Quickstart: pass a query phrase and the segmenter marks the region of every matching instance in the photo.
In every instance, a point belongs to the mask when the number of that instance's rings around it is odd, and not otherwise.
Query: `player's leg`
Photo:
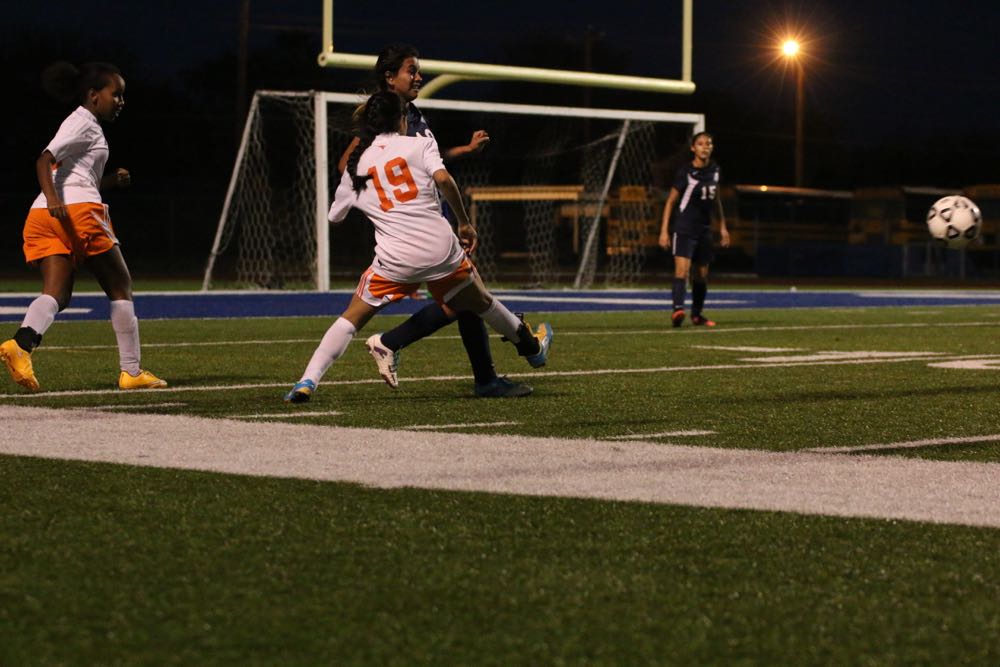
[[[15,382],[31,391],[38,391],[39,384],[35,375],[30,355],[40,343],[44,334],[53,322],[57,313],[66,307],[71,299],[75,273],[73,261],[69,255],[52,255],[37,261],[43,278],[42,294],[30,304],[21,325],[12,338],[0,344],[0,356]]]
[[[692,315],[691,320],[693,325],[700,326],[715,327],[716,323],[702,315],[707,292],[707,283],[709,271],[709,264],[713,257],[710,234],[706,234],[700,241],[692,258]]]
[[[132,292],[132,282],[130,273],[118,245],[114,245],[105,252],[88,257],[85,264],[95,277],[110,301],[110,317],[118,345],[120,362],[120,371],[118,381],[119,388],[125,390],[164,388],[168,383],[140,367],[141,351],[138,320],[135,314]]]
[[[359,296],[354,295],[348,307],[328,329],[311,357],[301,378],[284,397],[286,403],[303,403],[309,401],[322,378],[333,363],[341,357],[354,337],[381,308],[365,303]]]
[[[378,276],[370,266],[362,275],[357,288],[347,308],[328,329],[312,356],[301,378],[284,397],[285,403],[304,403],[310,400],[322,378],[333,363],[341,357],[358,331],[362,329],[381,308],[412,293],[420,285],[396,283]]]
[[[684,236],[675,234],[671,245],[674,255],[674,277],[672,283],[672,307],[671,322],[674,327],[680,327],[685,317],[684,305],[686,294],[686,284],[691,265],[691,256],[693,252],[693,245],[692,240]]]
[[[455,313],[442,304],[435,303],[427,305],[400,325],[387,332],[370,337],[366,344],[376,361],[387,360],[379,364],[381,373],[391,387],[396,387],[395,372],[400,351],[407,346],[458,320],[461,338],[473,371],[476,395],[480,397],[515,397],[531,394],[532,388],[497,375],[490,348],[488,332],[481,318],[472,313]],[[383,372],[384,364],[389,372]]]
[[[513,343],[522,357],[523,355],[532,367],[545,366],[552,337],[552,329],[548,323],[544,323],[534,332],[502,303],[488,292],[476,272],[472,271],[469,281],[464,285],[454,287],[443,297],[452,308],[460,312],[472,312]]]

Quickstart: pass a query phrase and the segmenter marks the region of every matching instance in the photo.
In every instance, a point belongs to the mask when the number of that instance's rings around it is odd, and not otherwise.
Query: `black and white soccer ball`
[[[952,195],[941,198],[932,205],[928,212],[927,223],[931,236],[944,242],[951,248],[963,248],[979,236],[982,225],[982,217],[979,209],[972,200],[960,195]]]

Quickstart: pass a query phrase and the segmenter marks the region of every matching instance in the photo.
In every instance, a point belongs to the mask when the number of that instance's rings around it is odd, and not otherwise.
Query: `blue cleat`
[[[316,391],[316,385],[312,380],[304,379],[296,383],[293,387],[284,397],[284,403],[306,403],[311,399],[311,395]]]
[[[539,343],[539,351],[534,354],[526,356],[526,359],[533,368],[539,368],[546,364],[551,344],[553,333],[550,323],[542,323],[533,334]]]

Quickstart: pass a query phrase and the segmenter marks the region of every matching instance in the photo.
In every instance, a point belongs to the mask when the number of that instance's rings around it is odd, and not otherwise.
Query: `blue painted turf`
[[[322,293],[309,292],[201,293],[140,293],[136,295],[136,313],[143,319],[336,316],[345,309],[352,294],[345,291]],[[830,308],[973,305],[1000,304],[1000,290],[891,290],[866,289],[833,291],[729,290],[709,291],[705,310],[737,308]],[[659,310],[671,309],[671,295],[667,291],[515,291],[498,290],[494,293],[513,311],[536,312]],[[69,307],[85,312],[65,312],[58,315],[60,320],[109,319],[108,299],[104,295],[80,294],[74,297]],[[25,308],[30,304],[34,295],[0,295],[0,321],[21,322]],[[430,301],[423,299],[407,299],[385,308],[384,314],[403,314],[416,312]]]

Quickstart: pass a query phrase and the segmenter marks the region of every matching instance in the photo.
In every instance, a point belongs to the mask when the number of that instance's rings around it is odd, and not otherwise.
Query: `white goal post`
[[[480,229],[483,255],[476,260],[487,279],[503,256],[527,258],[534,283],[551,281],[556,252],[552,218],[567,209],[574,214],[575,287],[590,285],[597,262],[598,231],[602,218],[620,225],[629,208],[651,205],[635,192],[651,190],[650,165],[659,153],[658,144],[686,147],[682,138],[705,128],[703,114],[530,105],[419,98],[416,105],[426,114],[443,150],[445,129],[458,125],[457,133],[487,127],[493,139],[488,150],[472,159],[456,161],[457,179]],[[204,275],[203,291],[222,281],[244,287],[284,288],[292,284],[328,291],[331,278],[331,228],[326,219],[331,193],[339,178],[335,166],[352,135],[348,115],[365,98],[353,93],[258,90],[253,96]],[[503,253],[490,245],[501,231],[510,232],[500,222],[505,214],[523,224],[528,251]],[[631,242],[608,241],[605,245],[611,266],[639,252]],[[614,212],[608,213],[608,198],[615,183],[620,192]],[[670,127],[676,135],[665,140],[655,133],[659,127]],[[512,203],[524,208],[510,214]]]

